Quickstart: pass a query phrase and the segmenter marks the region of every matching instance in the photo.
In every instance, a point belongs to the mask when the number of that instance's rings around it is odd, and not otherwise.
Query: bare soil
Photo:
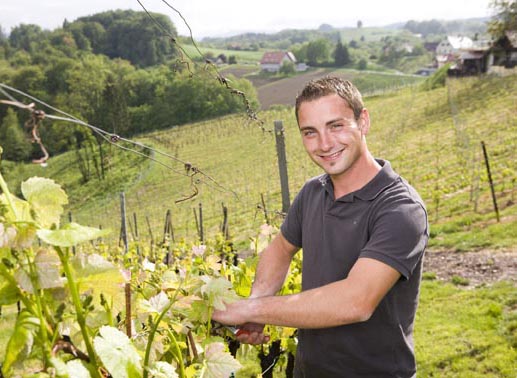
[[[486,250],[471,252],[437,251],[427,251],[424,261],[424,272],[434,273],[437,279],[443,281],[452,281],[454,277],[462,278],[467,286],[477,286],[483,284],[491,284],[500,281],[510,281],[517,282],[517,250],[496,251]]]

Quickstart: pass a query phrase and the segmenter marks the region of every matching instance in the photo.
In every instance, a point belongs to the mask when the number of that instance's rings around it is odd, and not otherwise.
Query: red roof
[[[289,52],[277,51],[273,51],[275,52],[265,52],[260,62],[260,64],[281,64],[284,58],[286,58],[286,57],[295,63],[295,59],[293,54]]]

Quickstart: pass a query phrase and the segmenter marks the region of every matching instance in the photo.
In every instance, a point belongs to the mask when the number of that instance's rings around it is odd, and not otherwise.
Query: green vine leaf
[[[36,264],[40,287],[43,289],[63,287],[65,279],[61,275],[60,266],[61,266],[59,258],[56,252],[52,250],[41,249],[37,253],[35,257],[35,264]]]
[[[224,344],[220,342],[217,342],[206,345],[205,350],[205,359],[204,363],[206,367],[201,378],[227,378],[242,367],[240,363],[228,352],[226,352]]]
[[[76,223],[71,223],[64,226],[60,229],[55,230],[41,229],[37,231],[37,234],[40,239],[50,245],[62,247],[71,247],[86,241],[94,240],[107,235],[111,231],[107,230],[102,230],[95,228],[80,225]]]
[[[79,253],[71,259],[71,263],[78,277],[83,277],[108,271],[113,270],[118,270],[118,268],[111,262],[107,260],[102,256],[98,254],[93,253],[87,254],[83,253]]]
[[[162,290],[160,293],[154,296],[148,300],[142,299],[138,302],[138,306],[139,312],[146,314],[159,314],[171,303],[168,297]]]
[[[140,362],[140,357],[137,351],[127,336],[116,328],[107,326],[102,326],[99,331],[99,335],[93,340],[95,351],[99,356],[106,368],[113,378],[140,378],[142,369]]]
[[[51,357],[50,362],[54,371],[51,371],[50,377],[67,378],[91,378],[90,372],[88,370],[85,366],[83,361],[76,359],[71,360],[66,362],[61,359],[56,357]]]
[[[209,301],[215,309],[220,310],[225,310],[225,303],[230,303],[234,302],[239,299],[233,289],[231,282],[223,278],[213,278],[206,276],[200,277],[205,283],[201,288],[201,293],[206,296]]]
[[[0,306],[10,305],[15,303],[21,299],[20,293],[17,287],[13,284],[4,279],[1,275],[0,277]]]
[[[101,293],[114,312],[122,311],[125,307],[125,297],[124,288],[125,280],[123,275],[117,266],[107,260],[103,256],[96,254],[83,254],[79,253],[70,260],[81,291],[87,291],[93,296],[96,307],[101,305],[100,300]]]
[[[21,190],[25,199],[28,201],[35,215],[36,222],[43,228],[49,228],[53,226],[59,227],[60,218],[63,212],[63,205],[68,204],[68,197],[61,187],[52,180],[47,178],[37,177],[32,177],[21,184]]]
[[[176,372],[174,367],[170,364],[166,362],[161,361],[157,361],[154,365],[149,371],[152,378],[178,378],[178,374]]]
[[[0,204],[5,207],[6,211],[5,211],[4,215],[7,221],[12,223],[17,222],[32,222],[34,221],[31,215],[30,208],[30,204],[26,201],[22,200],[11,194],[9,197],[14,208],[15,213],[12,212],[10,207],[8,206],[9,202],[7,197],[5,193],[0,195]]]
[[[28,311],[22,311],[19,316],[16,323],[13,334],[9,340],[7,347],[4,361],[2,367],[2,372],[4,376],[8,377],[12,368],[15,367],[18,362],[22,362],[28,357],[32,350],[34,340],[39,328],[39,319],[34,317]]]

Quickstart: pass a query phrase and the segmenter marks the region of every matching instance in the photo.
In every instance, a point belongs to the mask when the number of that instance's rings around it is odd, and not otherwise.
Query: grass
[[[480,287],[472,289],[463,289],[452,284],[425,280],[422,285],[420,301],[415,327],[415,336],[416,352],[419,376],[447,378],[458,377],[480,378],[491,377],[517,377],[517,306],[517,291],[515,285],[508,283],[500,283],[490,287]]]
[[[265,50],[254,51],[232,50],[223,49],[200,46],[198,44],[199,52],[194,45],[185,45],[187,44],[181,46],[185,51],[192,59],[200,58],[199,50],[204,56],[208,53],[213,55],[215,57],[219,56],[220,54],[224,54],[227,58],[232,55],[236,57],[237,62],[240,63],[257,64],[261,59],[265,51]]]

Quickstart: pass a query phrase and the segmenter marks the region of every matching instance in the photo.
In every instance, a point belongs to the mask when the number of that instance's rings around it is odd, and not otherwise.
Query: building
[[[265,52],[260,62],[261,70],[269,72],[278,72],[284,63],[285,62],[291,62],[296,66],[296,59],[293,53],[285,51],[275,51],[273,52]]]
[[[493,42],[489,57],[489,65],[502,66],[506,68],[512,68],[517,66],[517,31],[516,30],[512,31],[505,31],[504,35],[494,42]]]
[[[470,38],[461,36],[448,36],[447,38],[440,42],[436,48],[436,59],[438,67],[442,67],[444,65],[448,63],[454,62],[458,59],[462,52],[472,48],[474,45],[473,41]]]

